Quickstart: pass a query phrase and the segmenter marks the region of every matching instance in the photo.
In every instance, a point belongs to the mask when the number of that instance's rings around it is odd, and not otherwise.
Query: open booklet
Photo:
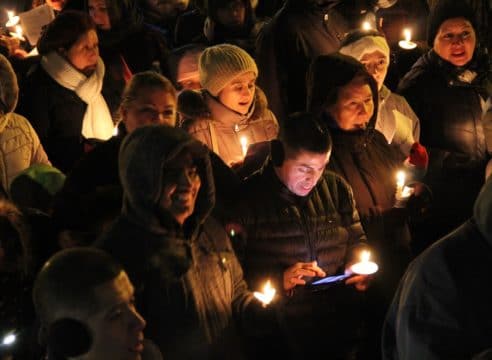
[[[20,21],[23,31],[29,42],[31,46],[35,46],[42,33],[43,27],[50,23],[54,19],[55,15],[53,9],[49,6],[45,4],[37,7],[31,10],[19,14]]]

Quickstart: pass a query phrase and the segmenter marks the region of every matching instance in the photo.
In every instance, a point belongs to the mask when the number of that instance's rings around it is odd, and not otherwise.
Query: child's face
[[[248,112],[254,99],[256,77],[254,72],[250,71],[238,76],[228,83],[224,89],[219,93],[218,97],[221,103],[227,107],[243,115]]]
[[[94,291],[97,297],[100,311],[90,316],[86,322],[93,336],[93,342],[89,351],[84,357],[91,359],[140,360],[143,349],[143,330],[145,326],[145,321],[135,309],[134,300],[133,287],[124,271],[122,271],[117,277],[110,281],[96,287]]]

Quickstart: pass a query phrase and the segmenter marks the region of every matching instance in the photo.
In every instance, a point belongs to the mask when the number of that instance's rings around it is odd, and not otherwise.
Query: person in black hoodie
[[[435,7],[428,20],[428,43],[432,48],[418,60],[400,82],[398,92],[404,96],[419,118],[421,125],[421,143],[429,149],[430,161],[425,181],[432,189],[434,196],[434,205],[428,219],[415,229],[416,236],[422,243],[420,247],[424,248],[460,224],[471,215],[473,204],[485,179],[485,171],[492,149],[492,138],[490,128],[490,97],[492,93],[492,75],[489,56],[483,53],[478,41],[477,28],[474,13],[464,1],[454,1],[444,0]]]
[[[121,146],[119,157],[119,172],[124,192],[122,213],[115,223],[98,241],[96,245],[110,253],[123,264],[136,289],[137,307],[148,322],[146,335],[155,342],[168,359],[199,358],[235,358],[241,351],[236,331],[238,326],[247,327],[256,318],[255,313],[262,311],[262,306],[248,290],[239,264],[225,230],[209,215],[214,205],[215,191],[208,149],[181,129],[155,125],[138,128],[126,137]]]

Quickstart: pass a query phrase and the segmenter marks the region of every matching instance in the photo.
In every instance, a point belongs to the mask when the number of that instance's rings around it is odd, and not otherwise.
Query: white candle
[[[404,49],[409,50],[414,49],[417,45],[417,44],[411,41],[411,30],[407,28],[403,30],[404,40],[399,41],[399,46]]]
[[[241,136],[240,138],[240,142],[242,150],[243,157],[245,157],[247,153],[248,147],[248,140],[246,136]]]
[[[261,301],[264,307],[265,307],[272,301],[275,296],[276,292],[276,289],[271,286],[271,284],[270,280],[267,280],[267,281],[263,287],[263,288],[262,292],[255,291],[254,294],[255,298],[256,298]]]
[[[396,185],[396,197],[397,199],[401,198],[403,190],[405,183],[405,172],[401,170],[402,171],[398,171],[396,176],[397,180]]]
[[[14,11],[6,11],[8,16],[8,22],[6,23],[6,27],[13,27],[17,25],[19,21],[19,16],[15,16],[15,15]]]
[[[351,272],[360,275],[369,275],[374,273],[378,271],[379,267],[378,266],[375,262],[369,261],[370,257],[370,252],[366,250],[365,250],[361,252],[360,261],[360,262],[353,264],[350,268]]]
[[[16,25],[15,28],[16,31],[14,32],[10,32],[10,35],[11,37],[19,39],[21,41],[25,41],[25,38],[24,38],[22,29],[20,25]]]

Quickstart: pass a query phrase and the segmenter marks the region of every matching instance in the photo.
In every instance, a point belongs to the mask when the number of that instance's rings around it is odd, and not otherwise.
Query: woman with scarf
[[[486,116],[490,106],[491,84],[490,59],[482,52],[478,42],[477,28],[474,13],[466,3],[446,0],[439,3],[430,15],[428,23],[428,43],[432,48],[419,59],[401,81],[398,90],[407,100],[419,118],[421,126],[421,142],[429,151],[430,160],[425,182],[430,186],[434,196],[434,205],[428,219],[415,229],[422,248],[430,244],[459,225],[472,215],[473,204],[484,182],[486,165],[489,159],[492,148],[492,137],[488,134]]]
[[[98,39],[94,24],[88,16],[80,12],[67,11],[59,15],[49,24],[38,43],[38,49],[41,57],[40,62],[27,77],[21,92],[19,112],[28,118],[36,131],[53,165],[64,172],[69,171],[84,151],[84,145],[92,141],[108,140],[113,134],[114,128],[111,108],[102,93],[105,68],[98,51]]]

